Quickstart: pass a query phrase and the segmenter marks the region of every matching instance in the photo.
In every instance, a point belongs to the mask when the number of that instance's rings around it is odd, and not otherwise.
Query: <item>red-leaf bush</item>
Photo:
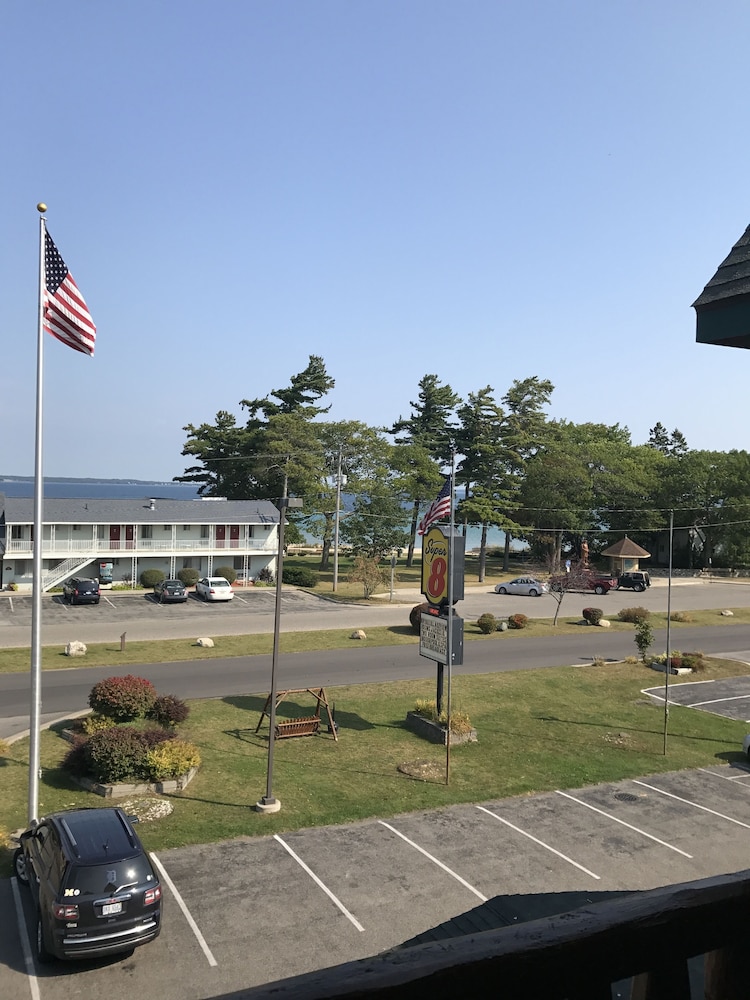
[[[149,752],[161,743],[173,738],[173,734],[161,729],[152,729],[143,731],[127,726],[118,726],[95,733],[85,741],[81,752],[86,765],[85,774],[97,781],[109,783],[126,780],[150,780],[150,771],[147,756]]]
[[[165,728],[173,727],[185,721],[189,714],[189,707],[186,702],[171,694],[157,697],[152,707],[148,713],[148,717],[152,719]]]
[[[587,607],[582,610],[582,617],[591,625],[598,625],[603,616],[603,612],[602,609],[590,607]]]
[[[420,634],[421,626],[421,613],[428,613],[431,606],[428,602],[424,602],[413,607],[409,614],[409,619],[412,629],[416,634]]]
[[[154,685],[144,678],[128,675],[120,677],[111,677],[98,682],[91,690],[88,701],[89,705],[95,712],[119,721],[128,721],[146,716],[153,707],[157,697]]]
[[[528,621],[528,617],[520,613],[509,615],[508,622],[509,627],[513,629],[522,629],[526,627]]]

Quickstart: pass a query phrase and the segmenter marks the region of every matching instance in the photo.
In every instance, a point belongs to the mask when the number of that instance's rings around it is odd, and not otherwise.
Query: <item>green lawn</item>
[[[149,850],[242,836],[264,834],[466,802],[481,801],[558,788],[572,788],[667,770],[702,766],[739,758],[745,724],[677,706],[670,709],[668,753],[663,755],[663,708],[640,693],[642,688],[660,685],[663,677],[635,662],[460,677],[453,681],[453,706],[469,713],[480,742],[451,749],[450,784],[445,783],[445,748],[424,742],[405,728],[404,719],[418,697],[434,698],[434,683],[423,681],[327,688],[340,727],[338,744],[327,734],[275,743],[274,792],[283,804],[280,813],[260,816],[252,806],[266,792],[267,727],[255,735],[262,705],[261,697],[238,697],[194,702],[182,734],[200,747],[203,768],[184,792],[171,797],[175,810],[169,818],[138,828]],[[58,767],[68,745],[57,732],[47,731],[41,737],[40,813],[83,805],[102,805],[102,800],[76,788]],[[25,824],[28,783],[28,740],[16,741],[0,764],[0,830],[10,831]],[[714,659],[700,679],[748,673],[746,664]],[[310,714],[312,698],[299,696],[296,704],[280,708],[280,715]],[[431,780],[418,780],[401,771],[424,761],[432,765]],[[10,856],[7,847],[0,859],[6,872]]]

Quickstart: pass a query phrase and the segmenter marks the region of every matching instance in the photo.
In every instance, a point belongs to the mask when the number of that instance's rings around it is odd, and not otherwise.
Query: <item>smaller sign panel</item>
[[[449,661],[448,650],[448,617],[441,615],[423,613],[420,617],[420,644],[419,651],[420,655],[446,665]],[[452,639],[453,655],[450,661],[453,665],[461,665],[463,661],[463,619],[454,614],[452,622]]]

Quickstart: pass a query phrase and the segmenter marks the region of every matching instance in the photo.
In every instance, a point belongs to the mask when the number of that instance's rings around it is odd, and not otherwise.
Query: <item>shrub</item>
[[[647,618],[636,622],[634,641],[639,650],[642,659],[645,661],[647,652],[653,641],[653,633],[651,625]]]
[[[704,672],[707,668],[707,663],[702,652],[682,653],[682,665],[689,668],[695,672]]]
[[[138,730],[129,726],[115,726],[92,735],[85,740],[83,751],[86,767],[86,773],[97,781],[109,783],[126,780],[151,780],[147,755],[162,743],[172,739],[172,734],[160,729]]]
[[[104,729],[110,728],[116,724],[115,720],[110,716],[99,714],[94,714],[81,720],[81,727],[84,733],[89,736]]]
[[[11,581],[7,586],[7,590],[10,591],[14,592],[18,591],[18,585],[15,581]]]
[[[185,587],[191,587],[195,585],[200,577],[200,575],[198,571],[192,568],[184,568],[178,572],[177,577]]]
[[[495,632],[497,629],[497,619],[492,613],[486,613],[481,615],[477,621],[477,625],[484,634],[489,634]]]
[[[81,777],[86,775],[89,768],[86,748],[88,741],[88,737],[79,735],[73,737],[71,746],[64,757],[61,765],[63,769],[74,776]]]
[[[161,743],[146,753],[146,763],[150,780],[157,781],[184,774],[192,768],[200,766],[201,760],[199,751],[194,745],[179,739],[175,739]]]
[[[0,739],[0,757],[7,755],[10,751],[10,745],[5,739]]]
[[[118,721],[127,721],[146,716],[153,706],[156,699],[156,690],[153,684],[144,678],[128,675],[121,677],[111,677],[98,682],[91,690],[88,701],[89,705],[96,713],[107,716]]]
[[[526,627],[528,621],[528,617],[520,613],[519,613],[508,616],[508,624],[511,629],[522,629]]]
[[[152,588],[157,584],[165,580],[165,575],[161,570],[155,569],[146,569],[140,574],[139,581],[142,586],[147,589]]]
[[[223,577],[230,585],[235,583],[237,578],[237,574],[233,567],[223,566],[215,569],[213,574],[214,576]]]
[[[282,582],[286,584],[294,585],[306,588],[312,588],[316,587],[319,581],[319,574],[313,569],[306,566],[285,566],[283,569]]]
[[[598,625],[603,616],[603,610],[598,608],[588,607],[583,609],[582,614],[583,618],[591,625]]]
[[[650,611],[644,607],[622,608],[618,613],[618,620],[635,624],[644,621],[650,618]]]
[[[418,699],[415,702],[414,712],[419,715],[433,722],[447,726],[447,714],[444,710],[438,716],[436,700]],[[451,709],[451,732],[460,735],[464,735],[473,729],[468,713],[459,709]]]
[[[412,629],[416,634],[420,634],[421,622],[421,613],[429,613],[430,603],[424,602],[413,607],[409,614],[409,619]]]
[[[272,584],[276,581],[274,575],[270,568],[266,566],[261,569],[258,574],[256,579],[256,583],[265,584]]]
[[[173,695],[164,695],[156,698],[154,704],[148,713],[148,717],[152,719],[164,728],[173,727],[187,719],[190,710],[188,705],[182,700]]]
[[[688,612],[680,611],[675,611],[670,614],[670,620],[675,622],[688,623],[694,621],[694,619]]]

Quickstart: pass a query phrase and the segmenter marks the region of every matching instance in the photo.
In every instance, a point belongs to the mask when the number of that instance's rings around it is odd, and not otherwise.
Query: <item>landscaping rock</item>
[[[173,811],[173,806],[171,802],[165,799],[147,798],[140,799],[127,799],[118,803],[120,808],[128,815],[137,815],[139,822],[147,822],[168,817]]]
[[[497,628],[498,631],[504,632],[508,630],[508,623],[505,621],[501,621],[503,622],[500,622]]]
[[[611,624],[609,620],[604,619],[600,619],[598,623],[599,628],[600,627],[609,628]]]
[[[363,629],[358,629],[351,633],[350,638],[357,640],[363,640],[367,638],[366,634]]]
[[[724,616],[733,616],[733,612],[730,610],[726,609],[721,611],[721,615]]]
[[[214,643],[213,639],[206,637],[197,639],[195,644],[200,647],[207,648],[213,648],[215,644]]]
[[[65,650],[65,655],[70,656],[84,656],[87,652],[87,645],[80,641],[72,641],[67,643]]]

